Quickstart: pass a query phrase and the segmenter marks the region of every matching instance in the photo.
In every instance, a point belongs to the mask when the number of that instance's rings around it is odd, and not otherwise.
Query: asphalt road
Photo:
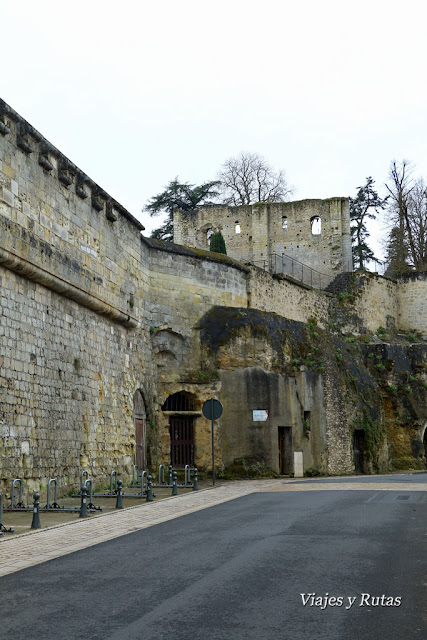
[[[388,476],[396,485],[396,491],[329,491],[275,492],[254,494],[116,539],[0,578],[0,640],[146,640],[268,640],[427,640],[427,494],[416,491],[399,492],[399,481],[427,482],[427,474],[412,476]],[[324,605],[326,594],[339,600]],[[356,598],[349,609],[349,598]],[[317,594],[315,601],[307,594]],[[302,593],[308,601],[304,607]]]

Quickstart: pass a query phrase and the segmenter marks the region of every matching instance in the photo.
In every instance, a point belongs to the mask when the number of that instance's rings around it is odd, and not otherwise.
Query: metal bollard
[[[148,502],[153,501],[152,484],[152,476],[150,475],[148,475],[147,484],[146,501]]]
[[[198,483],[198,472],[197,468],[194,468],[194,474],[193,487],[193,491],[195,491],[199,490]]]
[[[173,480],[173,468],[171,464],[169,465],[168,466],[168,486],[172,486]]]
[[[172,494],[173,496],[178,495],[177,478],[177,472],[175,471],[174,470],[173,475]]]
[[[33,496],[34,498],[33,514],[31,528],[33,529],[37,529],[41,528],[39,509],[40,503],[39,498],[40,500],[40,495],[37,491]]]
[[[121,509],[123,508],[122,495],[122,481],[118,479],[117,484],[117,493],[116,504],[115,508],[117,509]]]
[[[79,518],[88,517],[87,502],[87,488],[84,484],[81,489],[81,506],[79,514]]]

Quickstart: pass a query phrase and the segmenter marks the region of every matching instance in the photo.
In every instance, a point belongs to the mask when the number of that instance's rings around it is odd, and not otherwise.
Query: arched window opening
[[[313,235],[320,235],[321,233],[321,218],[317,216],[315,216],[311,218],[311,231]]]
[[[177,393],[170,395],[165,402],[162,407],[162,411],[171,411],[182,412],[195,411],[195,406],[193,397],[189,394],[185,392],[177,392]]]
[[[140,469],[144,469],[146,465],[146,424],[147,420],[146,415],[146,409],[143,397],[141,391],[137,390],[134,395],[133,400],[133,414],[135,433],[135,463]]]
[[[282,219],[282,228],[283,230],[287,230],[288,226],[288,220],[286,216],[283,216]]]
[[[211,237],[214,235],[214,232],[212,228],[209,228],[207,231],[206,236],[207,242],[207,246],[209,249]]]
[[[237,222],[236,220],[235,225],[235,232],[236,234],[240,234],[241,232],[241,226],[238,220]]]

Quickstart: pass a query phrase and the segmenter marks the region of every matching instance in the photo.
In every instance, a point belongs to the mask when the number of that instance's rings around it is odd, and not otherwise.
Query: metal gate
[[[170,432],[171,454],[171,464],[175,467],[183,467],[186,465],[194,465],[194,436],[193,417],[188,417],[170,416]]]

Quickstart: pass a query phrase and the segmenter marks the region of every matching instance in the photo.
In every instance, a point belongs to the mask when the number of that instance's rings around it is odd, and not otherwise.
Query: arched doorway
[[[140,469],[144,469],[146,465],[146,410],[144,400],[141,391],[137,390],[134,395],[133,400],[133,413],[135,432],[135,463]]]
[[[175,467],[183,467],[186,465],[194,465],[194,424],[195,404],[194,399],[191,394],[184,392],[179,392],[169,396],[162,407],[162,411],[166,412],[169,416],[170,450],[170,464]]]

